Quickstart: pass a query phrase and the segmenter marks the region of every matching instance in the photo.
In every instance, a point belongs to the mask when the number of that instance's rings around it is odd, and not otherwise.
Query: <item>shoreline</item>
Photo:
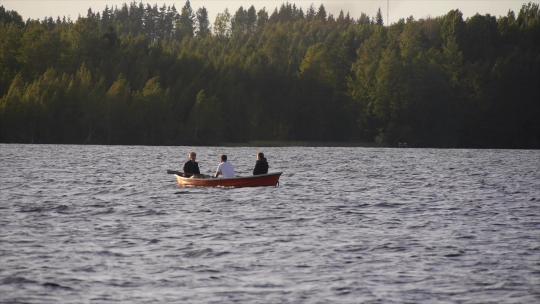
[[[169,143],[165,144],[116,144],[94,143],[35,143],[13,142],[0,142],[0,145],[50,145],[95,146],[131,146],[154,147],[333,147],[384,148],[407,149],[421,148],[426,149],[467,149],[490,150],[540,150],[540,148],[534,147],[502,147],[492,146],[494,147],[476,146],[463,147],[455,146],[442,147],[432,146],[414,146],[410,145],[406,146],[384,145],[378,144],[374,142],[338,142],[330,141],[326,142],[322,141],[249,141],[247,142],[235,142],[213,143],[181,143],[173,144]]]
[[[237,143],[221,143],[222,146],[229,147],[387,147],[375,144],[377,143],[371,142],[338,142],[330,141],[326,142],[322,141],[285,141],[275,140],[277,141],[270,140],[266,141],[262,140],[260,141],[252,141]]]
[[[182,146],[205,147],[284,147],[368,147],[391,148],[395,146],[377,144],[374,142],[359,142],[311,141],[272,141],[267,141],[230,142],[203,143],[199,142],[191,142],[171,144],[172,143],[160,144],[135,144],[125,143],[121,144],[115,143],[116,144],[100,143],[80,143],[74,142],[74,143],[34,142],[0,142],[0,144],[11,145],[67,145],[90,146],[168,146],[175,147]]]

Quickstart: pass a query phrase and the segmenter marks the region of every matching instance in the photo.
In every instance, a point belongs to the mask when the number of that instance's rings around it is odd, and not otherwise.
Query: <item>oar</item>
[[[175,174],[181,176],[183,176],[183,173],[179,171],[173,170],[167,170],[167,174]]]

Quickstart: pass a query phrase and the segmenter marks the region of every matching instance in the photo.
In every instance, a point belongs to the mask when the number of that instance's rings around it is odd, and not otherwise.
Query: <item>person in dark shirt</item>
[[[269,166],[267,160],[262,152],[259,152],[257,155],[257,159],[254,170],[253,171],[253,175],[256,175],[267,174]]]
[[[194,175],[200,175],[200,171],[199,169],[198,162],[194,161],[196,160],[196,153],[194,152],[190,152],[189,155],[189,160],[185,163],[183,169],[185,178],[186,177],[190,177]]]

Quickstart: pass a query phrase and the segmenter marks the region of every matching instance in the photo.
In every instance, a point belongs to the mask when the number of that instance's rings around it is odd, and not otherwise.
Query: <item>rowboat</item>
[[[277,186],[279,182],[279,178],[282,172],[272,173],[245,177],[223,178],[196,178],[192,177],[188,178],[181,176],[177,174],[176,176],[177,182],[180,187],[229,187],[233,188],[248,187],[275,186]]]

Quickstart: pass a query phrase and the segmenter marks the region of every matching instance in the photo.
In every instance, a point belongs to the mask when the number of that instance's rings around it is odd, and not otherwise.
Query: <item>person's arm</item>
[[[189,162],[185,162],[184,166],[183,167],[183,172],[182,176],[186,177],[190,177],[191,173],[190,166]]]
[[[253,175],[257,175],[259,163],[259,161],[256,161],[255,167],[254,167],[253,171]]]
[[[217,169],[214,177],[217,178],[221,173],[222,175],[221,168],[221,164],[220,164]]]
[[[201,175],[200,174],[200,170],[198,164],[199,163],[195,163],[194,173],[197,174]]]

